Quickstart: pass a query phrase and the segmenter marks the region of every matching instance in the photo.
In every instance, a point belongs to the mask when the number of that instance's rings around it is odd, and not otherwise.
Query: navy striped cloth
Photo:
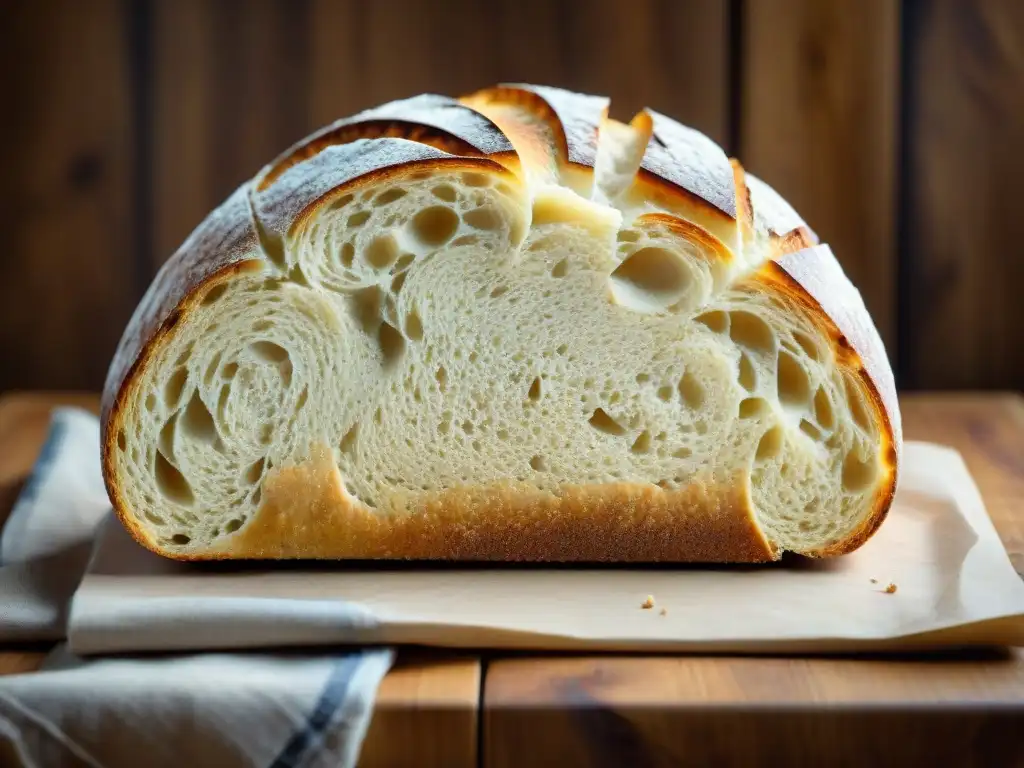
[[[262,652],[85,658],[75,656],[64,641],[68,611],[76,587],[87,566],[98,524],[111,512],[100,475],[98,422],[90,413],[68,407],[54,412],[46,444],[0,536],[0,642],[58,641],[38,671],[0,678],[0,765],[117,768],[121,766],[260,766],[313,768],[355,765],[371,715],[377,688],[394,660],[390,649],[332,653]]]

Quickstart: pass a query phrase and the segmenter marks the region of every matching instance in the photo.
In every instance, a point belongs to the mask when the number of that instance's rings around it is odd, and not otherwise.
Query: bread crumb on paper
[[[653,596],[648,595],[645,601],[642,603],[641,608],[646,609],[653,609],[655,602]]]
[[[668,609],[663,607],[660,611],[660,615],[663,616],[667,615],[668,611],[666,610]]]
[[[886,587],[884,591],[888,594],[892,594],[896,593],[897,589],[897,585],[894,583],[889,583]]]
[[[878,579],[876,578],[871,578],[869,583],[876,584],[878,583]]]

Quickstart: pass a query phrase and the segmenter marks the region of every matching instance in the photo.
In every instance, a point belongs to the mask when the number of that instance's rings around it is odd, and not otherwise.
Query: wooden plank
[[[744,166],[776,188],[799,211],[833,251],[854,284],[858,286],[892,357],[896,341],[896,184],[897,176],[900,4],[885,0],[761,0],[745,4],[742,91],[739,156]]]
[[[0,390],[25,387],[100,388],[115,346],[130,313],[135,291],[133,161],[134,142],[126,4],[117,0],[41,0],[29,3],[5,3],[0,11],[0,68],[5,86],[5,117],[0,123],[0,142],[6,149],[0,181],[0,227],[5,235],[0,272],[0,346],[3,350]]]
[[[379,766],[410,765],[433,767],[471,768],[477,764],[477,744],[481,664],[478,658],[453,658],[449,660],[421,653],[419,657],[409,656],[400,660],[383,681],[378,693],[371,722],[365,738],[359,763],[360,768],[375,768]]]
[[[153,115],[151,120],[153,156],[152,187],[153,210],[152,267],[159,266],[215,206],[277,154],[312,129],[307,117],[306,52],[308,44],[306,4],[277,0],[227,0],[218,3],[205,0],[155,0],[152,19],[153,69]]]
[[[1024,216],[1020,216],[1019,180],[1024,171],[1020,140],[1024,133],[1024,4],[1016,0],[938,0],[909,4],[908,97],[906,139],[908,157],[903,185],[906,197],[906,234],[905,319],[907,385],[922,388],[1024,388],[1024,307],[1019,296],[1024,279],[1024,261],[1018,255],[1024,236]]]
[[[638,0],[629,4],[608,0],[548,2],[544,0],[499,0],[488,4],[465,0],[428,4],[415,2],[359,3],[314,0],[310,11],[312,32],[310,84],[312,121],[318,125],[369,106],[426,91],[457,95],[500,82],[534,82],[611,96],[613,116],[627,119],[645,104],[725,141],[728,135],[728,3],[706,0],[682,4],[672,0]]]
[[[1020,724],[1024,719],[1024,650],[967,655],[950,654],[895,658],[576,657],[504,659],[488,665],[484,694],[485,765],[497,768],[522,764],[793,765],[1021,764],[1024,760]],[[1024,524],[1018,511],[1024,494],[1024,399],[1015,394],[997,395],[910,395],[902,398],[906,437],[944,443],[960,450],[981,490],[988,509],[1019,571],[1024,571]]]
[[[478,713],[481,672],[481,660],[475,656],[420,651],[401,655],[380,686],[372,719],[363,743],[359,764],[363,768],[398,765],[416,765],[425,768],[469,768],[476,765]],[[98,395],[83,393],[13,393],[0,397],[0,527],[14,501],[18,489],[28,475],[47,434],[51,412],[55,406],[71,405],[98,412]],[[35,671],[46,656],[48,647],[0,647],[0,675]]]

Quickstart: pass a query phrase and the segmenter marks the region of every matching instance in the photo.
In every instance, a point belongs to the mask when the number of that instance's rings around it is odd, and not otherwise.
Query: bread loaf
[[[901,429],[893,379],[883,346],[860,297],[825,244],[786,202],[705,136],[649,109],[625,124],[607,118],[607,99],[538,86],[510,85],[455,99],[430,95],[391,103],[328,126],[284,152],[210,214],[160,270],[126,328],[110,369],[103,400],[103,469],[113,507],[135,539],[158,554],[180,559],[265,558],[734,562],[770,561],[786,550],[818,557],[854,551],[880,526],[893,498],[901,452]]]

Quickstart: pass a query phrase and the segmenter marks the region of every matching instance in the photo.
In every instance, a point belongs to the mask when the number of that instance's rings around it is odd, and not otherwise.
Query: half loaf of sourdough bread
[[[330,125],[289,149],[215,209],[160,270],[127,327],[110,369],[103,400],[103,471],[114,509],[139,543],[173,558],[409,558],[413,559],[751,562],[777,559],[785,549],[812,556],[838,555],[859,547],[882,523],[895,491],[902,433],[893,381],[883,346],[860,297],[829,250],[781,197],[703,135],[648,109],[627,125],[607,119],[608,100],[547,87],[516,85],[492,88],[458,99],[427,95],[387,104]]]

